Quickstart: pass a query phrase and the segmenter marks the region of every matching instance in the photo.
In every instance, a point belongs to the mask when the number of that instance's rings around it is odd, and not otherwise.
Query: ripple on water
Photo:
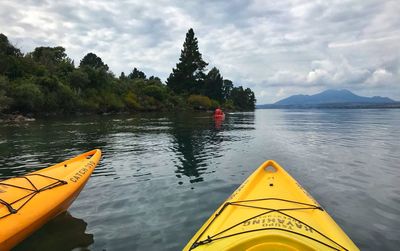
[[[103,158],[85,188],[70,209],[71,214],[87,223],[86,233],[94,234],[94,242],[88,249],[99,250],[180,250],[204,222],[247,176],[266,159],[275,159],[285,167],[322,205],[362,250],[397,250],[400,245],[400,194],[398,164],[400,160],[400,110],[256,110],[255,113],[229,113],[221,126],[217,128],[210,114],[155,114],[100,116],[59,120],[44,120],[21,126],[0,125],[0,165],[7,168],[0,168],[1,177],[9,177],[53,164],[93,148],[102,148]],[[60,230],[67,226],[60,224]]]

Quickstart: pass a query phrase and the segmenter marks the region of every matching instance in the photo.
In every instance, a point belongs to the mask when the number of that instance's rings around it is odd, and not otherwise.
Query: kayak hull
[[[53,166],[30,173],[22,177],[11,178],[0,182],[0,199],[9,203],[22,199],[11,205],[18,212],[10,213],[10,209],[0,203],[0,250],[9,250],[41,227],[46,223],[61,213],[66,211],[77,197],[85,185],[94,169],[100,160],[101,154],[101,150],[93,150],[66,161],[60,163]],[[34,192],[35,189],[41,192]],[[27,176],[29,180],[23,178]]]
[[[185,247],[184,251],[193,250],[197,251],[212,250],[230,251],[243,250],[251,251],[272,250],[290,251],[301,250],[359,250],[350,239],[319,204],[276,162],[269,160],[264,163],[242,184],[208,220],[193,237]]]

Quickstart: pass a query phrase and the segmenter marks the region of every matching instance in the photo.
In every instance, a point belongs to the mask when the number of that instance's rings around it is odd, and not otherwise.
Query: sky
[[[265,0],[188,1],[180,0],[149,0],[145,1],[73,0],[66,1],[46,0],[0,0],[0,33],[5,34],[14,45],[26,53],[39,46],[64,46],[67,54],[78,65],[83,56],[91,51],[99,56],[118,77],[122,70],[127,74],[135,67],[145,72],[147,76],[155,75],[165,81],[178,61],[185,35],[189,28],[193,28],[204,60],[209,63],[208,70],[215,66],[219,69],[224,78],[232,80],[235,86],[249,87],[255,92],[258,104],[271,103],[294,94],[314,94],[327,89],[348,89],[363,96],[385,96],[400,101],[400,2],[396,0],[340,0],[336,1],[286,0],[273,1]]]

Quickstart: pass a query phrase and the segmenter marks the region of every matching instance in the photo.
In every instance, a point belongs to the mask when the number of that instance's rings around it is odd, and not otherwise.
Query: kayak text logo
[[[284,216],[276,216],[267,215],[259,217],[258,217],[243,223],[243,226],[246,227],[256,226],[264,228],[278,228],[287,229],[293,231],[297,231],[302,230],[311,233],[313,233],[313,229],[291,218]]]
[[[75,183],[88,171],[95,166],[95,163],[93,161],[89,161],[85,166],[73,175],[74,176],[70,178],[70,182],[71,181]]]

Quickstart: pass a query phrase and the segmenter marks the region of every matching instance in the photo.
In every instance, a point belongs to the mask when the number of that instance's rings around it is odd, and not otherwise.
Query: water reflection
[[[181,179],[182,175],[189,177],[189,182],[194,183],[204,181],[203,174],[215,171],[210,168],[216,168],[214,162],[224,155],[224,151],[228,150],[229,144],[233,141],[246,141],[247,135],[240,131],[254,130],[254,113],[239,113],[227,115],[225,120],[214,120],[212,114],[198,113],[200,114],[188,116],[187,114],[176,114],[171,120],[171,134],[173,138],[172,143],[172,150],[177,157],[173,160],[175,164],[177,177]],[[179,184],[183,183],[181,180]]]
[[[49,222],[44,226],[13,249],[13,251],[50,251],[56,250],[60,251],[81,250],[89,250],[87,247],[94,243],[94,239],[93,234],[86,233],[87,224],[84,220],[73,217],[68,211],[58,216]]]
[[[176,168],[177,177],[179,178],[182,174],[190,178],[191,183],[199,182],[203,181],[202,174],[206,171],[207,167],[206,161],[210,151],[212,151],[211,146],[216,146],[221,143],[216,130],[212,130],[213,121],[211,116],[205,116],[202,114],[199,116],[195,116],[188,120],[188,116],[184,114],[178,114],[172,119],[171,130],[171,134],[173,137],[173,142],[172,151],[177,154],[177,158],[174,160]]]

